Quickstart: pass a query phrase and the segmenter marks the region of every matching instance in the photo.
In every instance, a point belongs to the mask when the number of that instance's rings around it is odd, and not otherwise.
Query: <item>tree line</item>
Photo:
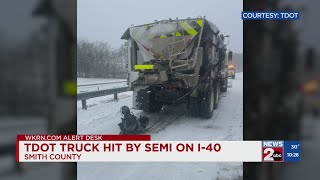
[[[80,39],[77,43],[77,77],[94,78],[126,78],[127,68],[126,70],[127,58],[127,49],[123,44],[118,48],[112,48],[107,42],[99,41],[91,41],[84,39]]]

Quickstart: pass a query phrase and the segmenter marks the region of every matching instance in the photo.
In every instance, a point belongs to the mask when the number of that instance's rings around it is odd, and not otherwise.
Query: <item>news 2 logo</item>
[[[284,142],[282,141],[262,141],[262,162],[283,162],[284,146]]]

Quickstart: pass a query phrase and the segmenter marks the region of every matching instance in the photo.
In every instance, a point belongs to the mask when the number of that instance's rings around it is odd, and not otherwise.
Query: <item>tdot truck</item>
[[[186,102],[191,115],[206,118],[210,118],[215,110],[218,106],[220,92],[226,92],[228,81],[227,65],[232,61],[232,52],[227,50],[225,42],[225,38],[230,36],[225,36],[221,34],[217,26],[203,17],[193,18],[156,21],[152,23],[136,26],[132,26],[127,29],[121,38],[127,40],[128,54],[128,85],[133,91],[133,108],[142,110],[148,112],[155,112],[160,111],[163,105],[170,105],[181,102]]]

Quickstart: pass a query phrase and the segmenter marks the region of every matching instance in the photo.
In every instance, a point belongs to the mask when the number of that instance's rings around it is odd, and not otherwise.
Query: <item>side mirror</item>
[[[232,61],[233,53],[232,51],[229,51],[228,56],[228,61]]]
[[[228,38],[228,40],[226,44],[227,45],[229,45],[230,40],[230,36],[229,35],[225,35],[227,36],[224,36],[224,38]]]

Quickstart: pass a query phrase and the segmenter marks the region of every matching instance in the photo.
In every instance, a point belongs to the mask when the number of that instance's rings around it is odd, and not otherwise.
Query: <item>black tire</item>
[[[221,86],[221,92],[227,92],[228,84],[228,78],[225,78],[223,82],[220,84],[224,84]]]
[[[140,109],[144,111],[145,112],[152,113],[160,111],[163,105],[163,103],[155,100],[155,96],[154,92],[151,91],[141,90],[138,93],[137,102],[141,103],[140,104]]]
[[[214,109],[217,109],[218,107],[218,105],[220,93],[219,89],[220,90],[218,87],[219,87],[219,85],[216,81],[213,85],[214,93],[215,94],[214,101]]]
[[[145,112],[147,112],[152,113],[157,112],[161,110],[163,106],[163,103],[161,102],[156,101],[154,97],[151,97],[147,103],[146,107],[142,110]]]
[[[232,75],[232,79],[235,79],[235,75],[236,74]]]
[[[200,113],[199,110],[200,112],[200,98],[198,97],[190,97],[189,102],[189,111],[190,115],[194,117],[198,117]]]
[[[201,94],[200,111],[200,116],[203,118],[211,118],[213,114],[214,109],[216,105],[215,102],[216,95],[215,93],[217,92],[212,85],[211,85],[208,91]],[[216,85],[215,88],[217,89]]]

